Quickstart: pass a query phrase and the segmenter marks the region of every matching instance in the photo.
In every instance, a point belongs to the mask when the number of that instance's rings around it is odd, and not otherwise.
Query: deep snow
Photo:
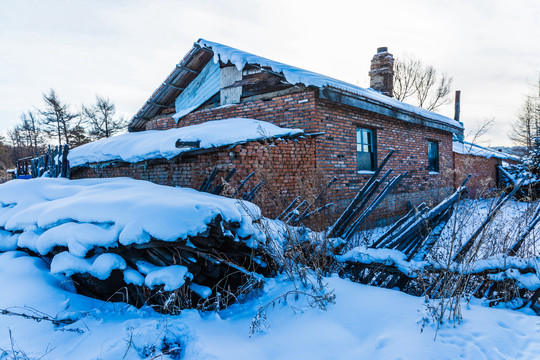
[[[252,222],[260,217],[260,210],[254,204],[200,192],[192,189],[163,186],[144,181],[122,178],[70,180],[59,178],[40,178],[31,180],[14,180],[2,185],[0,189],[0,228],[0,251],[14,250],[24,248],[45,256],[56,246],[67,247],[68,250],[55,255],[51,263],[51,272],[64,274],[87,273],[103,280],[108,278],[114,268],[124,272],[126,283],[145,284],[150,287],[163,284],[167,290],[174,290],[183,285],[186,278],[193,277],[184,266],[170,266],[166,268],[153,268],[137,263],[137,269],[129,268],[123,258],[115,254],[100,252],[89,258],[85,258],[89,251],[96,248],[107,249],[121,245],[142,244],[154,239],[165,241],[174,241],[203,233],[211,221],[220,216],[223,221],[238,223],[234,241],[244,241],[248,246],[257,247],[257,231]]]
[[[324,279],[327,292],[336,294],[335,303],[329,303],[326,311],[309,306],[310,298],[302,295],[269,306],[266,315],[267,321],[250,338],[250,328],[259,309],[295,287],[285,276],[265,280],[264,288],[250,298],[217,313],[185,310],[178,316],[161,315],[148,308],[138,309],[122,303],[109,303],[75,294],[72,281],[64,275],[79,270],[105,279],[112,268],[124,269],[126,281],[138,284],[180,286],[190,275],[183,266],[163,268],[139,261],[136,269],[127,268],[125,262],[112,254],[101,254],[85,260],[84,255],[90,246],[114,246],[109,231],[118,236],[129,226],[129,241],[143,241],[134,235],[142,232],[170,239],[195,231],[217,214],[240,223],[246,232],[254,232],[250,216],[232,200],[184,189],[170,188],[130,179],[97,179],[73,181],[62,179],[37,179],[28,181],[13,181],[3,185],[0,194],[0,225],[19,234],[0,231],[0,242],[5,252],[0,254],[0,309],[33,315],[48,315],[58,319],[74,319],[73,324],[56,326],[47,321],[37,322],[17,316],[0,315],[0,360],[13,359],[14,352],[34,359],[293,359],[538,359],[540,352],[540,317],[531,315],[532,311],[516,311],[488,308],[475,304],[462,304],[462,324],[448,322],[438,327],[434,323],[429,310],[434,303],[396,291],[361,285],[334,276]],[[502,232],[518,218],[526,221],[527,205],[513,202],[508,204],[490,231]],[[55,243],[68,244],[69,251],[56,255],[51,264],[21,252],[8,250],[17,245],[43,252]],[[485,200],[463,204],[462,210],[472,214],[470,223],[479,222],[492,202]],[[210,289],[195,285],[191,289],[205,296]],[[165,220],[158,217],[172,211]],[[88,236],[74,236],[75,231]],[[135,194],[147,199],[143,203]],[[465,232],[472,225],[465,223]],[[165,351],[169,354],[159,357]]]
[[[242,304],[237,304],[219,313],[200,313],[195,310],[187,310],[177,316],[164,316],[147,309],[138,310],[123,304],[102,302],[73,293],[69,281],[62,275],[51,275],[44,261],[18,252],[0,253],[0,308],[29,313],[32,308],[53,316],[80,318],[76,323],[56,328],[48,321],[37,322],[14,316],[0,316],[0,349],[11,351],[9,329],[15,342],[14,349],[24,351],[29,358],[36,359],[48,352],[43,359],[153,359],[163,343],[177,343],[181,350],[175,351],[185,359],[455,359],[536,359],[540,353],[540,318],[514,311],[487,308],[476,305],[463,305],[463,322],[455,327],[451,323],[443,325],[436,333],[433,322],[422,325],[428,311],[424,300],[395,291],[361,285],[334,277],[324,279],[336,295],[336,302],[325,311],[309,307],[304,296],[268,308],[266,330],[249,337],[250,324],[258,308],[292,288],[292,283],[285,278],[267,280],[263,294]]]

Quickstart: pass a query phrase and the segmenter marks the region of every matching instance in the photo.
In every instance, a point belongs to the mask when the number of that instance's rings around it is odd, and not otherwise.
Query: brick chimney
[[[371,62],[371,68],[369,72],[370,80],[370,87],[390,97],[393,97],[393,79],[394,73],[393,68],[394,60],[393,55],[389,53],[387,47],[379,47]]]

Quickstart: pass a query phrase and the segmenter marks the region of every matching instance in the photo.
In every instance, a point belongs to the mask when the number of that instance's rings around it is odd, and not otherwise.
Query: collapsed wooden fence
[[[42,155],[31,159],[31,173],[33,178],[41,177],[41,176],[69,178],[69,163],[67,157],[69,150],[68,145],[61,145],[51,148],[49,145],[48,151]]]
[[[358,282],[402,291],[415,295],[426,295],[432,298],[459,296],[473,296],[484,299],[491,305],[513,302],[515,307],[523,307],[528,306],[540,314],[540,307],[538,303],[540,295],[540,258],[520,258],[516,256],[528,237],[540,221],[540,203],[536,208],[527,227],[522,230],[514,243],[505,253],[492,256],[487,259],[477,259],[478,249],[488,226],[506,203],[520,191],[524,179],[511,184],[493,203],[489,211],[483,220],[452,256],[443,264],[426,260],[432,249],[441,238],[441,233],[451,218],[457,206],[466,193],[466,184],[470,177],[470,174],[461,186],[451,195],[431,210],[424,204],[419,205],[398,221],[367,248],[336,256],[337,260],[343,264],[342,275]],[[389,256],[387,250],[394,250],[393,254]]]

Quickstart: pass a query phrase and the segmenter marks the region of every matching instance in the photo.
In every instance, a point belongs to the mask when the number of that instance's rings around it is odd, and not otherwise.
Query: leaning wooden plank
[[[299,213],[301,208],[305,205],[309,203],[308,202],[307,200],[303,200],[303,201],[288,213],[283,219],[286,223],[290,223]]]
[[[343,236],[350,223],[355,219],[356,215],[360,214],[364,209],[367,205],[373,196],[384,182],[392,172],[394,170],[389,169],[383,176],[380,180],[376,180],[372,185],[372,186],[367,192],[360,203],[347,219],[344,220],[338,236]],[[388,184],[384,187],[374,201],[384,192]]]
[[[497,214],[504,204],[518,191],[521,186],[523,179],[520,179],[515,185],[513,189],[510,193],[505,196],[500,198],[497,202],[495,207],[490,211],[483,222],[471,236],[464,244],[457,253],[452,260],[453,262],[461,263],[464,259],[467,254],[473,246],[476,240],[479,236],[485,232],[486,227],[492,220]]]
[[[371,183],[368,188],[364,190],[361,197],[359,197],[355,203],[355,207],[348,211],[348,215],[343,217],[339,225],[334,229],[334,233],[332,237],[343,237],[344,233],[346,232],[349,225],[364,208],[367,204],[373,195],[375,194],[379,187],[390,174],[393,170],[390,168],[380,180],[376,180]]]
[[[433,247],[439,239],[443,230],[450,219],[454,211],[455,206],[449,208],[446,212],[441,215],[438,223],[433,226],[431,231],[427,238],[422,243],[420,248],[420,246],[410,251],[407,260],[408,261],[414,260],[415,261],[423,261],[429,253]]]
[[[531,222],[527,228],[522,232],[518,240],[515,242],[507,253],[508,256],[515,256],[516,254],[519,250],[527,237],[540,221],[540,203],[539,203],[536,208],[531,220]]]
[[[248,175],[247,175],[245,179],[241,182],[239,186],[235,191],[232,196],[232,197],[236,196],[243,187],[248,181],[251,177],[255,175],[255,172],[252,172]]]
[[[69,169],[68,161],[67,156],[68,158],[69,148],[67,144],[64,146],[62,157],[62,163],[61,176],[65,178],[68,178],[68,167]]]
[[[299,218],[296,222],[296,223],[305,219],[328,208],[333,206],[335,204],[331,203],[329,203],[316,209],[300,217]]]
[[[507,178],[510,183],[514,185],[516,184],[516,179],[501,166],[499,164],[497,167],[501,174],[506,178]]]
[[[261,181],[255,185],[253,189],[244,196],[243,199],[247,201],[252,201],[258,192],[262,187],[264,185],[264,181]]]
[[[350,240],[350,239],[358,230],[360,226],[363,222],[378,206],[403,178],[408,175],[408,171],[391,180],[369,206],[351,226],[343,235],[346,240]]]
[[[330,229],[328,235],[330,237],[336,237],[336,233],[342,228],[342,222],[349,218],[351,214],[360,202],[362,198],[367,191],[371,185],[376,179],[383,168],[390,158],[396,151],[392,149],[386,156],[383,160],[381,164],[362,188],[358,192],[356,196]]]
[[[396,248],[400,244],[406,239],[411,237],[414,234],[418,234],[420,230],[419,230],[427,221],[428,223],[444,212],[455,203],[460,199],[467,189],[463,187],[458,188],[454,193],[428,212],[419,218],[407,228],[405,229],[393,239],[391,241],[387,246],[389,248]]]
[[[299,219],[299,220],[305,218],[307,213],[308,213],[312,206],[316,204],[326,191],[328,189],[337,181],[337,177],[333,177],[330,181],[319,193],[315,198],[313,202],[309,204],[309,206],[300,214]]]
[[[214,167],[208,178],[205,179],[205,180],[199,189],[200,192],[207,192],[216,175],[217,175],[217,167]]]
[[[213,194],[218,195],[223,191],[224,187],[224,183],[227,183],[232,177],[236,172],[236,168],[233,168],[221,183],[221,184],[218,185],[214,187],[214,189],[210,192]]]
[[[418,207],[411,209],[406,215],[401,218],[388,230],[378,239],[368,247],[373,248],[385,248],[388,243],[394,236],[396,231],[401,230],[408,227],[411,223],[416,221],[417,218],[427,211],[427,206],[425,203],[421,203]]]
[[[288,214],[288,213],[290,210],[297,202],[301,197],[299,196],[297,196],[282,212],[276,219],[276,220],[280,220],[284,215]]]

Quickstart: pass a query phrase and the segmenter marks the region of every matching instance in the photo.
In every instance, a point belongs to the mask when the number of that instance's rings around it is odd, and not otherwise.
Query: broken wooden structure
[[[539,314],[540,281],[535,282],[529,278],[540,279],[540,268],[535,265],[539,259],[525,259],[516,257],[525,240],[540,221],[540,205],[538,205],[527,227],[522,231],[517,240],[506,253],[494,256],[487,260],[477,260],[478,250],[487,227],[506,202],[518,193],[523,180],[516,182],[513,187],[507,188],[494,202],[484,220],[450,258],[443,264],[427,260],[431,250],[440,239],[442,231],[449,221],[459,201],[466,193],[465,183],[470,179],[470,174],[461,186],[450,196],[432,209],[423,204],[419,205],[398,221],[366,249],[361,256],[346,255],[337,257],[343,264],[342,275],[361,283],[403,291],[417,296],[424,295],[434,298],[461,296],[474,296],[487,300],[490,305],[513,301],[517,307],[529,306]],[[390,257],[386,250],[398,250]]]
[[[516,187],[517,182],[521,180],[521,185],[515,195],[518,200],[525,201],[536,201],[540,196],[540,178],[529,171],[525,165],[521,164],[519,165],[514,165],[507,167],[497,166],[497,173],[499,181],[499,187],[503,188],[508,187]]]
[[[69,164],[67,157],[69,150],[68,145],[60,145],[55,147],[51,150],[50,146],[45,154],[31,159],[31,174],[33,178],[41,177],[41,176],[69,178]]]
[[[17,160],[16,167],[15,178],[20,179],[27,179],[32,178],[32,174],[31,163],[32,157],[26,157]]]

